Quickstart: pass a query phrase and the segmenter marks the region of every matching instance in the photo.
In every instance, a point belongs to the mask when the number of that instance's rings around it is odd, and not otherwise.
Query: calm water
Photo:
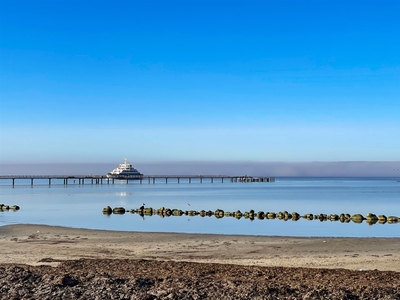
[[[128,209],[137,208],[144,202],[146,206],[155,208],[164,207],[186,210],[214,210],[218,208],[228,211],[270,211],[277,212],[286,210],[290,212],[297,211],[301,215],[306,213],[321,214],[360,213],[364,216],[368,213],[400,216],[400,183],[397,178],[277,178],[275,183],[247,183],[213,182],[172,183],[141,184],[137,182],[96,185],[81,185],[70,183],[66,186],[62,185],[62,181],[53,180],[51,186],[47,185],[47,180],[35,180],[35,185],[31,188],[30,181],[18,180],[15,187],[10,186],[10,181],[0,180],[0,202],[9,205],[18,204],[22,210],[0,212],[0,226],[19,223],[56,225],[80,228],[150,232],[174,232],[261,235],[359,237],[400,237],[400,224],[376,224],[369,227],[365,222],[361,224],[350,223],[310,221],[302,219],[298,221],[262,220],[237,219],[230,217],[219,219],[212,217],[189,216],[163,218],[156,216],[142,218],[136,214],[114,215],[106,216],[102,214],[102,208],[108,205],[112,207],[122,206]]]

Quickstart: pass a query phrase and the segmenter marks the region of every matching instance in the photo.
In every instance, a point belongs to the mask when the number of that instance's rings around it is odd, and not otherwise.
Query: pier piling
[[[164,180],[167,185],[173,178],[172,182],[181,183],[181,179],[187,180],[188,183],[193,183],[192,179],[196,179],[198,183],[203,183],[203,178],[207,182],[214,183],[215,179],[220,179],[223,184],[225,179],[229,179],[229,182],[275,182],[275,177],[262,177],[240,176],[216,175],[146,175],[122,176],[119,178],[108,178],[107,176],[99,175],[21,175],[1,175],[0,179],[7,180],[11,180],[11,185],[15,186],[17,180],[21,179],[29,180],[29,184],[32,186],[37,184],[35,179],[47,180],[49,186],[56,183],[61,180],[64,185],[67,185],[70,178],[75,184],[84,185],[86,180],[90,179],[90,183],[98,185],[104,183],[103,179],[106,180],[108,184],[114,184],[116,180],[124,180],[127,184],[136,181],[142,184],[144,179],[145,181],[147,177],[148,184],[152,183],[155,184],[157,180]]]

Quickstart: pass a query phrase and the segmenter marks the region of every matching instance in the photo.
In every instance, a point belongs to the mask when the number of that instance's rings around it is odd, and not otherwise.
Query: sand
[[[229,264],[253,266],[319,268],[337,269],[394,271],[400,272],[400,238],[314,238],[224,235],[132,232],[79,229],[40,225],[9,225],[0,227],[0,264],[9,263],[13,264],[44,265],[57,266],[62,262],[69,260],[84,259],[145,259],[154,260]]]

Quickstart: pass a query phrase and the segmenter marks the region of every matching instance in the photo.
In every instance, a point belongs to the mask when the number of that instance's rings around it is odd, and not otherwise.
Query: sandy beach
[[[63,261],[84,258],[97,259],[148,259],[214,263],[232,264],[256,266],[303,267],[312,268],[341,268],[353,270],[365,270],[400,271],[400,238],[306,238],[282,237],[190,234],[127,232],[79,229],[39,225],[11,225],[0,227],[0,263],[20,263],[34,265],[46,264],[54,266]]]
[[[0,299],[217,299],[400,299],[400,238],[308,238],[161,233],[124,232],[93,230],[37,225],[9,225],[0,227]]]

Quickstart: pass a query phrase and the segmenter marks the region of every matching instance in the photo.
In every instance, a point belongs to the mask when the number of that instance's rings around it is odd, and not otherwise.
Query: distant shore
[[[362,270],[400,271],[400,238],[319,238],[223,235],[163,233],[128,232],[81,229],[41,225],[8,225],[0,227],[0,265],[5,263],[37,265],[50,265],[55,266],[64,261],[83,258],[98,259],[144,259],[182,261],[276,267],[296,267]]]

